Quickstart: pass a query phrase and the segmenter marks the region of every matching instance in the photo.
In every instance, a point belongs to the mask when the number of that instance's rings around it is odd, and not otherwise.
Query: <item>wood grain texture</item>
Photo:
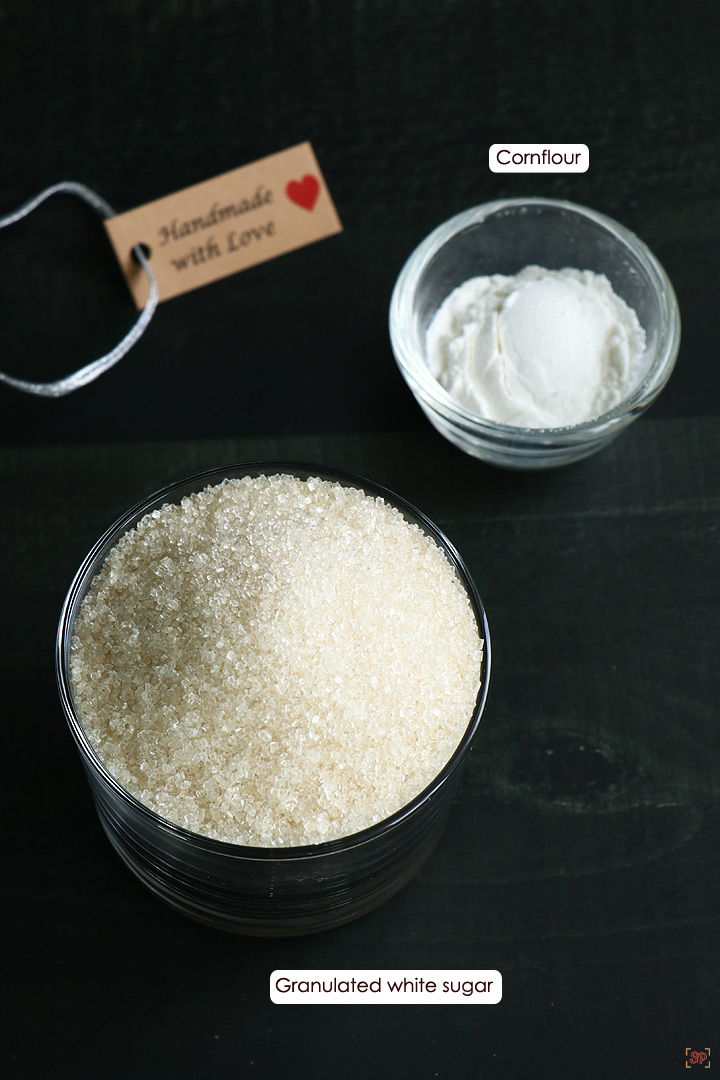
[[[93,6],[7,0],[0,6],[0,91],[7,168],[0,174],[0,213],[8,212],[49,183],[68,177],[92,186],[122,212],[308,139],[312,142],[345,229],[344,235],[246,272],[166,306],[133,352],[99,382],[62,402],[36,402],[0,387],[2,444],[197,438],[355,430],[421,430],[424,422],[394,365],[386,331],[391,289],[405,259],[430,230],[457,212],[496,197],[532,194],[567,198],[612,215],[639,235],[662,260],[678,293],[685,328],[681,359],[669,387],[654,407],[657,415],[714,415],[720,403],[719,337],[715,306],[720,258],[720,162],[717,150],[719,8],[694,0],[670,7],[647,0],[546,0],[530,5],[519,0],[292,0],[226,0],[206,4],[193,0],[99,0]],[[91,210],[57,199],[0,237],[0,296],[3,300],[2,368],[24,377],[57,378],[113,347],[136,316],[109,246]],[[588,143],[592,163],[586,175],[509,176],[489,173],[486,156],[491,143],[544,140]]]
[[[56,1076],[190,1080],[205,1077],[336,1080],[399,1076],[430,1080],[628,1080],[685,1076],[685,1046],[717,1047],[720,970],[718,529],[720,522],[720,338],[716,309],[720,264],[720,159],[717,137],[719,7],[691,0],[675,5],[615,0],[194,0],[98,0],[93,4],[0,0],[1,216],[60,178],[84,181],[121,211],[310,139],[346,231],[337,237],[163,305],[141,343],[103,379],[62,401],[33,400],[0,387],[1,744],[3,751],[3,1074],[36,1080]],[[334,933],[280,943],[237,940],[190,923],[151,897],[120,864],[103,834],[57,700],[52,665],[56,621],[70,579],[92,543],[122,511],[160,485],[223,461],[287,456],[350,469],[395,489],[439,523],[463,554],[483,596],[493,634],[494,668],[488,708],[443,841],[417,879],[382,909]],[[558,472],[523,476],[491,470],[457,452],[431,431],[395,368],[386,331],[392,284],[409,253],[441,220],[490,198],[529,194],[568,198],[614,216],[648,243],[667,269],[680,299],[684,338],[676,371],[652,411],[599,456]],[[0,237],[1,368],[23,377],[56,378],[112,348],[136,315],[98,219],[72,199],[56,199]],[[504,976],[504,1001],[490,1008],[276,1007],[268,999],[273,968],[372,967],[496,967]],[[546,140],[588,143],[591,169],[581,176],[491,175],[486,158],[491,143]]]
[[[135,1076],[363,1077],[375,1075],[598,1078],[679,1075],[686,1045],[713,1045],[718,1005],[719,786],[717,576],[720,511],[720,422],[646,418],[589,462],[539,476],[506,474],[469,460],[432,433],[293,437],[117,446],[34,448],[0,451],[0,482],[5,498],[0,558],[5,569],[2,669],[5,828],[3,897],[9,982],[4,1015],[12,1022],[3,1053],[18,1076],[46,1076],[62,1062],[82,1075]],[[350,469],[396,489],[439,523],[464,556],[488,610],[495,664],[487,712],[460,786],[450,824],[435,854],[408,888],[378,911],[336,932],[281,943],[247,941],[207,930],[171,912],[138,885],[113,854],[96,820],[81,768],[57,703],[51,664],[55,623],[69,579],[94,539],[127,506],[162,484],[222,461],[291,457]],[[277,1007],[269,1003],[268,978],[274,967],[496,967],[504,976],[504,1000],[496,1007]]]

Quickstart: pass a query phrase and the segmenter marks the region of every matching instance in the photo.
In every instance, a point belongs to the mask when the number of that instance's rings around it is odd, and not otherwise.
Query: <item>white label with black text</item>
[[[274,1004],[496,1004],[502,999],[502,975],[496,970],[474,969],[338,969],[305,970],[274,970],[270,979],[270,997]]]
[[[489,169],[496,173],[583,173],[589,169],[589,150],[587,144],[526,144],[496,143],[489,148]]]

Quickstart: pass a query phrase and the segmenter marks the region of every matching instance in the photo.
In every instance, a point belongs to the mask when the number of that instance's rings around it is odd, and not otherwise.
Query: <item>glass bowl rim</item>
[[[414,394],[420,397],[427,407],[464,429],[514,441],[520,440],[542,446],[554,437],[590,436],[605,433],[633,413],[637,414],[650,404],[664,386],[673,370],[680,347],[681,325],[679,307],[673,286],[661,263],[644,242],[629,229],[603,213],[567,200],[542,197],[515,197],[492,200],[461,212],[439,225],[420,242],[403,265],[392,292],[389,313],[389,333],[396,362]],[[614,408],[593,419],[574,425],[546,428],[531,428],[509,425],[481,417],[455,400],[434,378],[421,358],[407,345],[404,330],[412,317],[412,298],[416,284],[432,259],[445,244],[466,228],[504,210],[517,210],[523,207],[544,207],[551,211],[569,212],[593,222],[601,227],[630,252],[643,267],[651,283],[660,308],[661,316],[657,346],[646,374],[638,386]]]
[[[284,862],[294,860],[325,857],[364,845],[395,829],[438,791],[456,770],[465,756],[481,722],[488,694],[491,663],[491,642],[486,613],[475,584],[458,552],[442,531],[414,505],[384,486],[353,473],[327,466],[298,461],[265,459],[233,463],[201,471],[168,484],[136,503],[113,523],[93,545],[74,576],[62,607],[56,638],[55,655],[56,680],[64,715],[86,766],[91,766],[106,786],[131,810],[157,829],[209,853],[245,860]],[[316,477],[358,488],[410,515],[410,523],[416,523],[438,544],[455,570],[469,599],[484,644],[480,687],[470,719],[456,748],[442,769],[419,794],[393,814],[358,832],[317,844],[264,848],[219,840],[191,831],[164,818],[145,805],[123,787],[108,770],[90,742],[74,706],[68,666],[74,621],[80,605],[112,546],[145,515],[182,491],[175,501],[213,484],[247,475],[277,475],[282,472],[303,479]]]

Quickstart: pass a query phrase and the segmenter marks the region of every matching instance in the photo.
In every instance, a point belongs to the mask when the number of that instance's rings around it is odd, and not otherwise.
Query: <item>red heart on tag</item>
[[[289,200],[303,208],[309,211],[313,209],[320,192],[320,185],[318,179],[312,175],[308,174],[303,177],[301,181],[290,181],[286,187],[286,194]]]

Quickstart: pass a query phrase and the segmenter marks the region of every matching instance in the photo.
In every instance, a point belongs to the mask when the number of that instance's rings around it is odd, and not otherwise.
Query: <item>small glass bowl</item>
[[[183,913],[212,926],[253,936],[287,936],[323,930],[359,917],[387,900],[412,878],[432,851],[444,824],[460,772],[485,708],[490,672],[490,640],[487,620],[479,595],[461,559],[446,537],[421,513],[391,491],[361,478],[323,467],[287,462],[254,462],[207,471],[167,487],[132,508],[108,530],[87,555],[70,588],[62,610],[56,645],[56,672],[61,703],[88,778],[100,820],[111,843],[126,865],[152,892]],[[396,507],[408,522],[415,523],[438,544],[452,564],[467,593],[485,647],[479,694],[465,733],[450,760],[425,790],[392,816],[356,834],[317,845],[281,848],[254,848],[211,839],[189,831],[160,817],[124,790],[103,765],[87,737],[75,709],[69,673],[69,661],[75,621],[84,598],[111,548],[149,512],[232,477],[280,474],[302,478],[317,477],[359,489]]]
[[[680,344],[680,315],[673,287],[660,263],[641,240],[620,224],[595,211],[566,201],[538,198],[493,201],[457,215],[434,230],[411,255],[399,275],[391,299],[389,322],[391,343],[399,369],[423,411],[437,430],[462,450],[491,464],[512,468],[537,469],[570,463],[592,454],[612,440],[655,400],[672,372]],[[639,385],[622,403],[594,420],[568,427],[537,429],[510,426],[481,418],[458,402],[436,381],[426,364],[426,331],[440,305],[454,289],[472,277],[496,274],[513,275],[532,264],[549,269],[576,268],[606,275],[615,291],[636,313],[646,333],[645,373]]]

